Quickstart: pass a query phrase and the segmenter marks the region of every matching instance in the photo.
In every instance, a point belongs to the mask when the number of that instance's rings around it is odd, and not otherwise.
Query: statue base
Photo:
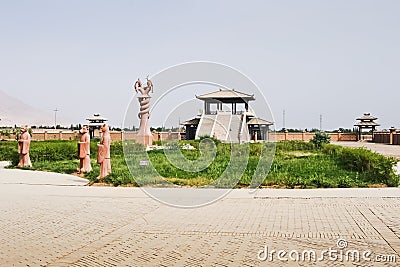
[[[152,146],[153,136],[149,126],[149,114],[147,113],[148,114],[143,114],[140,118],[140,122],[139,129],[137,133],[137,136],[136,141],[147,146]]]
[[[143,144],[147,146],[151,146],[153,142],[153,137],[152,135],[148,135],[138,134],[135,139],[136,141],[137,142]]]

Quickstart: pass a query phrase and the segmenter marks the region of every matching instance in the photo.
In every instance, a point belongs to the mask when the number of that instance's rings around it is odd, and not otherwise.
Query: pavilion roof
[[[362,121],[357,123],[353,126],[364,127],[379,126],[381,125],[377,123],[372,121]]]
[[[370,120],[370,121],[378,119],[378,118],[375,117],[370,115],[370,113],[364,113],[364,115],[362,117],[358,118],[356,119],[358,120],[362,120],[360,121],[368,120],[366,121]]]
[[[259,118],[253,118],[248,122],[246,123],[249,125],[256,125],[254,124],[263,125],[273,125],[273,123],[269,121],[264,120]]]
[[[232,98],[247,100],[255,100],[254,95],[255,94],[252,95],[233,90],[227,90],[219,89],[221,90],[205,94],[198,96],[195,97],[202,100],[209,99],[234,99]]]
[[[103,117],[99,114],[94,114],[94,116],[90,118],[86,118],[86,120],[91,121],[108,121],[108,119],[104,117]]]
[[[198,125],[200,120],[200,118],[194,118],[189,120],[188,120],[181,123],[181,125]]]

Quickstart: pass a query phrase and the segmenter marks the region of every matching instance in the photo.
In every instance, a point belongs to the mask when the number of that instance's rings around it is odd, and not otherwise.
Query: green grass
[[[111,153],[112,174],[106,178],[104,182],[116,185],[152,185],[165,183],[164,179],[171,183],[184,186],[205,186],[211,183],[215,186],[220,187],[243,186],[249,186],[255,176],[258,183],[253,181],[253,185],[274,186],[292,188],[358,187],[365,187],[378,184],[389,186],[398,186],[400,177],[394,173],[393,167],[397,160],[377,154],[365,149],[358,149],[348,148],[327,144],[318,149],[314,144],[297,141],[276,142],[276,152],[273,144],[257,144],[235,145],[219,143],[215,146],[211,143],[195,141],[180,141],[180,145],[188,143],[195,147],[195,150],[180,150],[176,144],[168,144],[173,148],[167,156],[163,150],[145,152],[144,147],[138,144],[129,144],[123,148],[122,142],[112,142]],[[32,169],[64,173],[75,173],[78,165],[76,141],[39,141],[31,143],[31,159],[33,163]],[[10,160],[14,167],[18,162],[17,141],[0,142],[0,160]],[[93,171],[84,176],[91,181],[96,182],[99,174],[99,167],[96,161],[97,147],[94,141],[91,145],[91,156]],[[264,157],[259,161],[263,153],[275,154],[273,162]],[[147,160],[151,161],[151,166],[140,166],[140,160]],[[260,163],[259,169],[264,170],[259,173],[254,172]],[[127,165],[123,152],[127,152]],[[197,168],[194,161],[202,163]],[[174,166],[182,164],[182,169]]]

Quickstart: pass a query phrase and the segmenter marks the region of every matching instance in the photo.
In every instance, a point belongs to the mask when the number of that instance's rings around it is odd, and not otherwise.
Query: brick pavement
[[[0,169],[0,266],[400,266],[400,188],[295,190],[261,189],[252,194],[246,189],[233,190],[230,194],[221,200],[201,208],[185,209],[168,206],[155,201],[137,188],[84,187],[85,181],[73,176]],[[327,254],[324,261],[280,261],[275,254],[273,260],[260,261],[257,256],[261,249],[293,251],[293,257],[305,250],[315,250],[318,256],[324,249],[338,249],[336,242],[340,238],[346,239],[348,246],[341,251],[358,250],[372,250],[371,261],[361,260],[355,263],[344,260],[329,261]],[[376,263],[372,258],[379,254],[396,257],[397,262]]]

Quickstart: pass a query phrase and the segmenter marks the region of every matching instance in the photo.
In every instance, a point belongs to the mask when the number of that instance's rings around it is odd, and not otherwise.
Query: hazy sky
[[[133,94],[132,84],[137,78],[152,75],[169,66],[190,61],[212,61],[232,66],[251,78],[263,92],[271,107],[277,128],[282,128],[282,111],[286,110],[286,128],[319,128],[319,114],[323,114],[323,129],[351,128],[358,116],[365,112],[369,112],[378,117],[383,129],[392,126],[400,127],[399,110],[400,90],[400,1],[348,1],[168,1],[72,1],[50,1],[0,1],[0,89],[10,95],[22,99],[31,105],[50,112],[56,107],[60,110],[59,115],[70,118],[79,124],[94,113],[100,113],[110,119],[110,125],[121,126],[126,108]],[[197,112],[197,106],[190,115],[183,114],[181,120],[192,118]],[[153,125],[160,122],[159,114],[152,114]],[[167,109],[177,104],[172,102],[165,105]],[[250,93],[247,88],[234,89]],[[87,99],[84,105],[81,99]]]

